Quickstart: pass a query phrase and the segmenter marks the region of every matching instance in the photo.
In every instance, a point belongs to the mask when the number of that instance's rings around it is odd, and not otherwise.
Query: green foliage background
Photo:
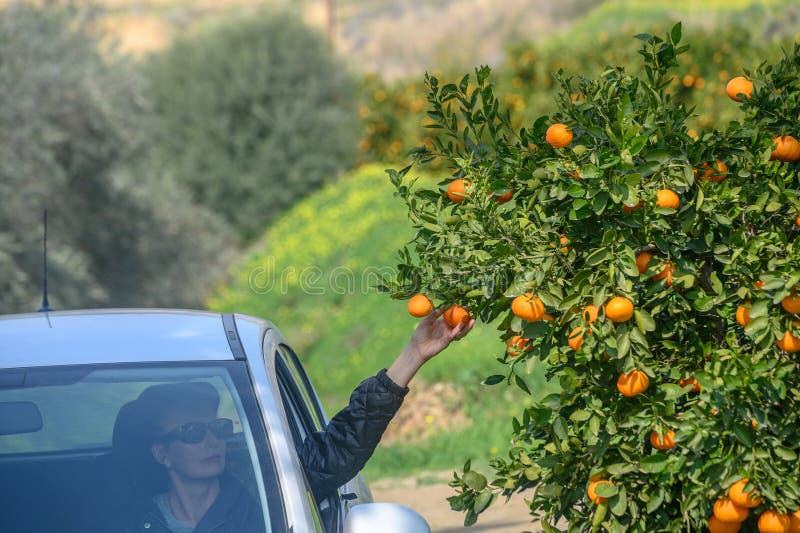
[[[0,203],[0,309],[5,312],[35,311],[41,299],[41,271],[42,209],[49,208],[50,303],[59,308],[103,306],[199,306],[208,280],[220,274],[226,257],[228,229],[215,216],[186,202],[181,189],[145,167],[153,117],[144,95],[145,82],[135,64],[102,56],[89,26],[90,11],[52,6],[42,10],[20,2],[0,13]]]
[[[665,2],[612,1],[603,3],[580,19],[568,30],[543,39],[538,36],[521,36],[520,40],[510,43],[501,62],[495,66],[492,79],[505,106],[512,112],[513,127],[518,128],[529,125],[536,117],[549,113],[559,88],[551,75],[562,69],[566,75],[597,75],[608,65],[627,65],[632,75],[641,73],[637,48],[630,36],[646,31],[657,32],[671,22],[684,21],[684,33],[692,45],[675,74],[670,90],[689,107],[695,107],[695,115],[689,119],[689,127],[696,131],[722,126],[736,117],[736,106],[725,98],[724,86],[730,78],[741,74],[743,67],[753,68],[767,57],[773,57],[800,38],[800,4],[793,2],[774,3],[730,2]],[[359,112],[364,124],[360,146],[364,158],[402,162],[409,150],[420,145],[432,146],[435,131],[423,128],[433,123],[426,114],[425,89],[422,77],[384,83],[380,78],[367,76],[364,82]],[[459,72],[442,71],[434,64],[429,71],[445,82],[457,79]]]

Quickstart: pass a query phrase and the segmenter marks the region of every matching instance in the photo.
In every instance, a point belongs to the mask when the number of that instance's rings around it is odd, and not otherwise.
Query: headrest
[[[150,495],[166,491],[168,487],[167,476],[162,466],[157,463],[151,455],[150,448],[152,437],[155,433],[155,427],[151,418],[147,417],[137,399],[122,406],[117,416],[114,427],[112,439],[112,454],[113,462],[117,475],[123,477],[123,481],[133,493],[131,496],[142,495]]]

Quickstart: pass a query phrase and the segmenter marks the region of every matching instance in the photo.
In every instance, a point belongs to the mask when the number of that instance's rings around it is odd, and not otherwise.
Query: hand
[[[472,328],[475,322],[474,318],[467,323],[460,323],[452,328],[442,319],[439,319],[444,312],[445,308],[439,308],[420,321],[406,349],[419,358],[422,364],[442,351],[453,341],[459,340],[467,335]]]
[[[444,312],[444,308],[439,308],[420,321],[408,344],[386,373],[396,383],[401,386],[406,386],[422,365],[443,350],[453,341],[459,340],[468,334],[475,322],[473,318],[467,324],[461,323],[452,328],[440,317]]]

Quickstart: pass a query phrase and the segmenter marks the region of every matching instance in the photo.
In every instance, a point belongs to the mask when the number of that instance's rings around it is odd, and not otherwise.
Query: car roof
[[[225,329],[222,314],[214,312],[171,309],[105,309],[46,312],[12,315],[0,315],[0,368],[78,364],[136,362],[175,362],[186,361],[231,360],[235,357]]]

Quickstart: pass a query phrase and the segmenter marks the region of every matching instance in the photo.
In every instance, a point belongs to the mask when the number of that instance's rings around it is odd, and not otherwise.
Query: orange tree
[[[418,231],[413,241],[401,251],[398,274],[383,285],[397,299],[423,292],[439,305],[460,304],[484,321],[499,323],[498,360],[506,370],[486,379],[485,384],[512,383],[528,390],[522,376],[536,364],[547,364],[547,377],[560,385],[560,392],[545,397],[512,419],[509,455],[493,459],[491,479],[465,465],[451,483],[458,493],[449,500],[470,525],[498,496],[529,489],[530,511],[548,532],[568,525],[568,531],[756,531],[758,521],[779,524],[800,506],[800,402],[798,289],[800,272],[798,165],[800,147],[791,142],[800,136],[800,45],[777,62],[743,73],[755,87],[738,105],[741,118],[724,129],[687,136],[688,110],[667,89],[682,52],[680,24],[662,38],[642,33],[642,76],[630,76],[623,67],[608,67],[598,78],[554,76],[561,89],[553,113],[520,130],[512,129],[510,113],[500,106],[485,66],[455,83],[441,84],[436,77],[426,75],[428,112],[440,134],[432,147],[415,149],[410,166],[387,172]],[[414,164],[445,161],[453,170],[452,177],[430,191],[409,178]],[[454,180],[463,180],[465,194],[454,202],[445,192]],[[738,501],[724,499],[736,484]],[[505,345],[525,347],[505,352]]]

